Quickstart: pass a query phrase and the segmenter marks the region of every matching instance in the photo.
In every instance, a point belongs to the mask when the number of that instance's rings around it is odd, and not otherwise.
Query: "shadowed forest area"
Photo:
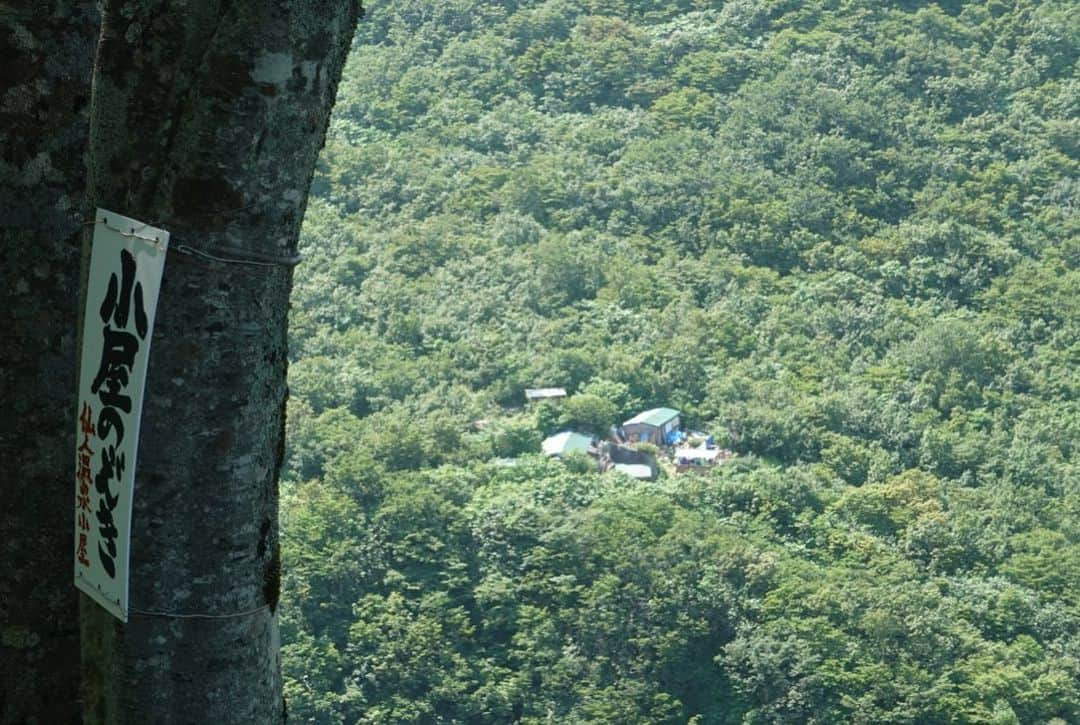
[[[290,719],[309,723],[1067,723],[1080,721],[1080,181],[1080,15],[1068,1],[689,0],[371,0],[344,77],[307,212],[291,312],[288,443],[283,480],[283,666]],[[584,457],[546,458],[540,442],[561,430],[606,437],[612,425],[662,405],[736,455],[698,475],[663,471],[655,482],[595,471]],[[565,387],[565,400],[527,405],[525,388]]]

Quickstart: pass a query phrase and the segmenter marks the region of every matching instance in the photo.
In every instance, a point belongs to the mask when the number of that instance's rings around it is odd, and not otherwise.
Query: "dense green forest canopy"
[[[1080,185],[1080,13],[1066,1],[694,0],[372,0],[347,70],[308,211],[293,306],[287,453],[283,495],[283,656],[290,715],[296,722],[365,723],[1028,723],[1080,721]],[[645,482],[539,456],[542,438],[564,429],[603,434],[610,425],[652,406],[670,406],[738,456],[705,475],[667,475]],[[571,395],[560,405],[525,406],[524,387],[564,386]]]

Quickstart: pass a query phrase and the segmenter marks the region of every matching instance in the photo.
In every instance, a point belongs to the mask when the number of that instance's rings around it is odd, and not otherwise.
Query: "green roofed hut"
[[[649,442],[659,446],[664,445],[667,433],[681,429],[680,411],[669,408],[656,408],[641,413],[625,422],[622,427],[624,436],[627,440],[634,443],[643,442]]]
[[[573,432],[565,431],[549,437],[542,442],[542,449],[545,455],[557,457],[561,457],[573,453],[580,453],[588,455],[592,449],[593,439],[589,436]]]

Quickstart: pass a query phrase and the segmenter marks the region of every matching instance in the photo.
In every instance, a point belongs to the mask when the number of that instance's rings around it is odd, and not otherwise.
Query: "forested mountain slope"
[[[294,296],[283,531],[283,653],[290,713],[295,722],[652,723],[1021,723],[1080,722],[1080,226],[1080,15],[1068,1],[882,2],[875,0],[552,0],[532,2],[373,0],[346,73],[308,213]],[[708,474],[640,482],[540,458],[540,440],[559,429],[596,432],[654,406],[672,406],[739,456]],[[524,408],[524,387],[563,386],[572,394],[562,405]]]

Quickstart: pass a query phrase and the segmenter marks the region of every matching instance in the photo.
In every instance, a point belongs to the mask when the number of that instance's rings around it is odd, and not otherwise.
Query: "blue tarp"
[[[671,431],[666,435],[665,440],[666,444],[670,446],[677,445],[686,439],[686,434],[681,431]]]

